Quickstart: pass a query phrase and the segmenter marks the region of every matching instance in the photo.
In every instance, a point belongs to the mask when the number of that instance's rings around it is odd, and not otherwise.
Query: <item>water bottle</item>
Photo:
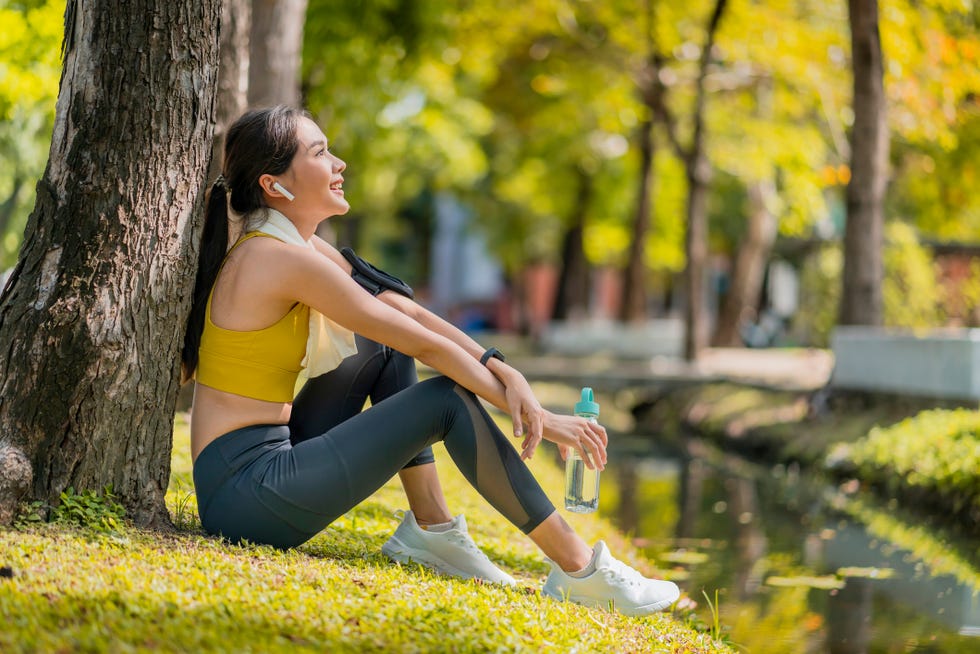
[[[566,462],[565,509],[575,513],[590,513],[596,511],[598,506],[599,484],[599,469],[589,469],[577,451],[573,449],[569,453]],[[589,422],[597,423],[599,414],[599,404],[594,401],[592,388],[584,387],[581,392],[581,401],[575,404],[574,413],[578,416],[585,417]],[[587,451],[587,456],[591,456]]]

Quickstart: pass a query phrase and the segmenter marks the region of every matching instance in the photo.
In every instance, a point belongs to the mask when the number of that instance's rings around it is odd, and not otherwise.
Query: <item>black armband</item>
[[[412,288],[401,280],[375,267],[360,257],[349,247],[344,247],[339,251],[352,266],[352,278],[360,285],[373,295],[376,296],[385,290],[390,290],[414,300],[414,292]]]
[[[503,362],[505,359],[504,355],[495,347],[491,347],[486,350],[480,359],[480,363],[485,366],[488,362],[490,358],[495,358]]]

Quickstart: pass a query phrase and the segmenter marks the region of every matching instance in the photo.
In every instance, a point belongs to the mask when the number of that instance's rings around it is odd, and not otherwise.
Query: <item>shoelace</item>
[[[610,575],[618,581],[630,586],[640,585],[645,578],[641,573],[620,561],[614,559],[610,565],[606,569]]]
[[[460,545],[465,549],[477,555],[484,560],[489,560],[485,553],[479,548],[471,538],[468,533],[457,530],[453,530],[447,533],[452,541]]]

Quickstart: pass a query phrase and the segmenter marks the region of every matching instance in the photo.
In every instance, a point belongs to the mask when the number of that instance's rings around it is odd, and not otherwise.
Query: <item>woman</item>
[[[550,596],[640,615],[668,607],[679,595],[674,583],[646,579],[611,556],[601,541],[592,549],[562,519],[521,460],[531,457],[542,438],[590,456],[601,468],[606,460],[606,430],[577,417],[556,415],[541,408],[522,375],[455,328],[398,293],[384,292],[374,298],[353,280],[347,259],[313,233],[320,221],[350,210],[342,189],[346,164],[329,151],[326,136],[305,114],[283,106],[246,113],[227,132],[223,172],[210,191],[194,301],[183,354],[184,370],[197,376],[191,424],[195,484],[203,527],[210,533],[287,548],[303,543],[378,489],[398,471],[412,508],[382,550],[397,561],[413,560],[452,574],[510,584],[514,580],[491,564],[468,537],[462,516],[452,519],[440,489],[428,446],[441,439],[461,472],[490,503],[541,548],[553,567],[543,591]],[[515,437],[523,438],[520,457],[481,406],[477,395],[512,415]],[[228,205],[245,220],[245,235],[227,252]],[[444,375],[418,384],[408,369],[413,357]],[[294,400],[294,386],[301,368],[310,378]],[[372,408],[361,413],[365,393],[372,396]]]

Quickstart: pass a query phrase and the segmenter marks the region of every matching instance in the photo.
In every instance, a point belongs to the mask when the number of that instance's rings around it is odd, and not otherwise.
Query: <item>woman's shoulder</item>
[[[267,236],[268,237],[253,237],[239,246],[240,253],[237,264],[250,270],[252,275],[274,277],[279,281],[287,283],[296,279],[308,279],[310,275],[320,274],[325,263],[329,263],[329,258],[317,249],[291,243]]]

